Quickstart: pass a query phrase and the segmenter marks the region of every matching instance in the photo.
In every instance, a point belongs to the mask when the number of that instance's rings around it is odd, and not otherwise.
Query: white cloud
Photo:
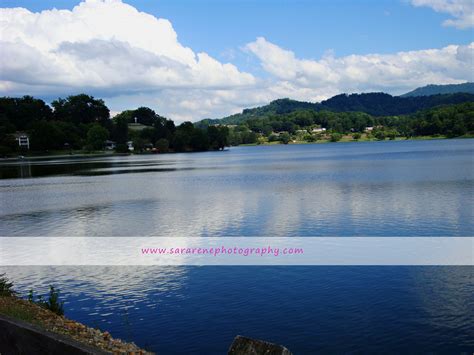
[[[453,45],[443,48],[398,53],[387,55],[373,54],[338,57],[329,49],[320,60],[298,58],[292,51],[284,49],[262,38],[244,46],[248,58],[257,58],[267,75],[263,79],[242,71],[232,64],[224,64],[205,53],[197,53],[181,44],[171,22],[142,12],[118,0],[87,0],[70,10],[51,10],[34,13],[22,8],[0,8],[0,46],[2,59],[0,63],[0,95],[14,96],[28,94],[53,97],[84,92],[103,98],[114,112],[143,105],[154,108],[161,114],[179,121],[222,116],[238,112],[244,108],[265,104],[272,100],[283,97],[312,101],[319,101],[341,92],[382,91],[397,94],[426,84],[455,83],[473,79],[473,44],[465,46]],[[235,56],[234,50],[229,48],[229,61]]]
[[[113,92],[131,92],[181,87],[186,88],[227,88],[251,85],[256,81],[251,74],[240,72],[233,64],[222,64],[205,53],[196,53],[179,43],[177,35],[169,21],[141,12],[119,0],[86,0],[71,10],[51,10],[35,13],[22,8],[10,8],[0,9],[0,44],[3,53],[0,89],[11,91],[17,88],[21,91],[24,85],[38,88],[37,92],[62,93],[66,89],[70,90],[100,89],[102,93]]]
[[[411,3],[415,6],[421,7],[422,6],[429,7],[437,12],[444,13],[451,15],[454,18],[443,21],[443,25],[448,26],[453,26],[457,28],[462,29],[474,27],[474,1],[470,0],[411,0]]]
[[[473,59],[474,43],[464,46],[452,45],[439,49],[432,49],[386,54],[352,55],[344,57],[325,56],[319,60],[298,59],[293,52],[283,49],[261,37],[254,42],[247,44],[246,49],[259,58],[265,71],[273,75],[277,80],[280,88],[295,92],[308,99],[315,97],[334,94],[341,92],[372,91],[388,91],[394,93],[399,93],[421,85],[465,82],[467,80],[473,80]]]

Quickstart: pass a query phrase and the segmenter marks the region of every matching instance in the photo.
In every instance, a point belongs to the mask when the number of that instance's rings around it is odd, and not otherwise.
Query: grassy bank
[[[17,320],[25,322],[50,332],[63,335],[71,338],[79,342],[113,354],[136,354],[138,355],[153,354],[140,348],[133,343],[126,343],[119,339],[115,339],[107,332],[92,328],[78,322],[71,320],[48,309],[33,301],[19,298],[13,289],[13,284],[6,279],[3,275],[0,275],[0,314]]]

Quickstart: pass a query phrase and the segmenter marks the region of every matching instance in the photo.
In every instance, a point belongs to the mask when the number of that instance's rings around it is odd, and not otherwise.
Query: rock
[[[228,351],[228,355],[293,355],[286,347],[279,345],[260,340],[244,337],[239,335],[235,337]]]

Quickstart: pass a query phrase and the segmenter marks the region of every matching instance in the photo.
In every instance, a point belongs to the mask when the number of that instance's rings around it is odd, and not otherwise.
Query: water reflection
[[[66,315],[90,325],[99,327],[160,353],[194,353],[223,354],[235,334],[244,334],[285,344],[296,353],[342,353],[353,352],[380,353],[389,348],[393,353],[410,352],[424,352],[457,353],[470,350],[474,346],[472,312],[474,308],[472,276],[472,268],[468,267],[164,267],[8,267],[0,269],[14,279],[20,292],[24,294],[32,287],[44,294],[51,283],[61,288],[66,299]]]
[[[25,178],[68,175],[81,175],[85,176],[92,175],[103,175],[123,173],[148,172],[171,171],[178,169],[176,166],[176,161],[168,158],[164,159],[150,159],[150,157],[120,156],[122,157],[96,158],[86,158],[47,160],[43,160],[39,159],[4,162],[0,165],[0,179]]]
[[[224,153],[181,154],[162,156],[103,158],[96,161],[75,161],[59,165],[73,171],[67,175],[28,179],[0,179],[0,235],[96,235],[231,236],[357,235],[474,235],[474,210],[473,206],[474,178],[472,155],[466,153],[469,146],[474,151],[468,140],[439,142],[398,142],[401,152],[389,153],[394,147],[373,143],[376,153],[366,151],[366,144],[353,144],[350,149],[333,148],[329,145],[236,148]],[[55,170],[54,165],[43,164],[38,167]]]
[[[474,236],[474,148],[471,140],[424,141],[233,148],[226,152],[59,160],[51,162],[0,163],[0,235],[154,236],[425,236]],[[32,287],[44,293],[51,282],[65,291],[67,315],[92,326],[99,326],[122,338],[135,341],[160,353],[224,354],[235,334],[243,334],[287,345],[295,353],[345,353],[424,352],[459,353],[473,349],[473,295],[472,267],[173,267],[82,267],[38,268],[17,267],[0,269],[8,274],[23,293]]]

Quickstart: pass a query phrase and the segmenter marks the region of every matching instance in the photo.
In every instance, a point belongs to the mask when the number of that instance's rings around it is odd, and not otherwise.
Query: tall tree
[[[54,107],[54,118],[61,121],[71,122],[75,124],[80,124],[99,123],[104,126],[110,126],[110,112],[103,100],[93,98],[95,97],[84,94],[70,96],[65,99],[60,98],[52,102],[52,106]]]
[[[7,98],[9,97],[0,98],[0,116],[4,121],[13,126],[15,131],[16,130],[20,131],[29,129],[33,123],[43,120],[50,120],[52,117],[52,110],[43,100],[37,99],[30,96],[24,96],[21,98]]]
[[[107,130],[101,126],[97,124],[94,124],[89,130],[87,134],[87,142],[90,147],[95,150],[100,150],[104,148],[105,142],[108,138],[109,134]]]
[[[136,122],[144,125],[151,126],[155,123],[155,121],[157,118],[155,111],[147,107],[140,107],[133,112],[132,122],[129,123],[134,123],[136,118]]]

